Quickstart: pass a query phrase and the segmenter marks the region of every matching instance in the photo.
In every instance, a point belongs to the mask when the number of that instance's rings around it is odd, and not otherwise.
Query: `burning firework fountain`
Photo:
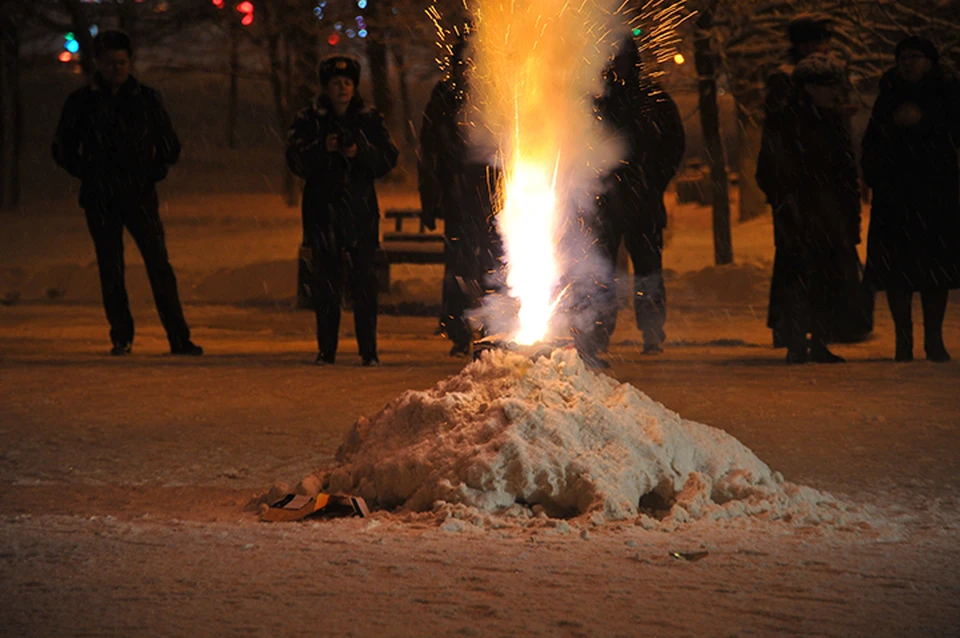
[[[552,517],[590,516],[591,523],[635,517],[640,524],[664,528],[696,519],[714,520],[756,515],[810,521],[836,520],[844,507],[828,495],[787,482],[733,437],[712,427],[683,419],[634,387],[589,370],[573,350],[543,348],[543,356],[532,357],[497,348],[426,391],[409,391],[389,402],[375,417],[358,419],[335,455],[338,464],[302,481],[300,493],[339,492],[360,495],[375,507],[439,514],[475,525],[503,527],[503,517],[523,523],[540,512]],[[588,205],[595,197],[598,172],[618,158],[615,145],[595,142],[602,137],[592,113],[592,96],[599,93],[602,66],[626,26],[616,9],[601,1],[574,5],[562,0],[515,2],[479,0],[474,10],[472,95],[481,117],[475,130],[487,137],[478,143],[498,150],[504,181],[497,221],[505,243],[508,290],[519,308],[508,336],[520,345],[530,345],[551,338],[551,324],[561,296],[562,256],[557,254],[558,236],[569,212]]]
[[[615,4],[587,1],[577,6],[564,0],[545,0],[523,4],[481,0],[475,6],[475,32],[472,38],[474,65],[471,89],[477,98],[479,125],[476,129],[489,137],[485,145],[501,150],[498,159],[504,175],[497,220],[504,244],[508,293],[518,302],[517,324],[509,337],[518,344],[529,346],[548,337],[553,316],[561,297],[562,264],[557,251],[560,233],[572,209],[590,204],[599,185],[598,172],[619,158],[614,144],[597,144],[604,137],[593,112],[592,97],[601,91],[601,71],[612,50],[611,42],[628,29]]]

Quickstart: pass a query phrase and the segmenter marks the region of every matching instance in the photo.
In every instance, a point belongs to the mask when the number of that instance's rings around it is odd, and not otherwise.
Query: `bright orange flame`
[[[676,64],[681,65],[685,63],[685,58],[682,54],[678,53],[676,54],[675,54],[673,59]]]
[[[478,0],[472,5],[474,30],[471,40],[474,62],[471,95],[478,105],[480,123],[472,129],[478,147],[498,149],[503,162],[504,183],[497,221],[504,245],[508,293],[518,304],[519,331],[511,337],[519,344],[532,344],[547,337],[556,307],[562,273],[557,245],[565,214],[569,213],[578,197],[569,191],[578,190],[597,175],[590,160],[596,153],[596,120],[591,97],[601,91],[601,70],[610,50],[609,33],[626,29],[616,12],[621,0],[593,0],[577,3],[561,0],[513,1]]]
[[[65,63],[70,62],[73,58],[72,54],[68,51],[64,51],[59,54],[58,58],[60,62]]]
[[[522,345],[535,343],[545,338],[555,306],[553,297],[559,276],[559,269],[555,252],[555,227],[558,216],[555,188],[551,175],[543,165],[526,161],[518,156],[508,170],[502,209],[498,212],[499,228],[504,238],[507,261],[507,282],[511,295],[522,302],[518,312],[519,328],[513,340]]]

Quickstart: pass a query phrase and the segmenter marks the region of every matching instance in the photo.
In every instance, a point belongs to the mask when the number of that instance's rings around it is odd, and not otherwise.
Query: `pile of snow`
[[[633,387],[587,369],[575,351],[567,347],[533,360],[516,352],[492,351],[427,391],[409,391],[394,399],[373,419],[358,419],[337,453],[338,466],[308,478],[317,489],[361,495],[371,506],[421,513],[453,506],[491,515],[514,512],[519,507],[555,518],[569,518],[588,515],[593,522],[639,517],[653,525],[748,516],[818,522],[835,519],[840,505],[831,497],[810,488],[787,483],[739,441],[716,428],[686,420]]]
[[[769,294],[771,270],[754,264],[742,263],[719,266],[710,266],[683,274],[667,284],[671,305],[700,305],[708,303],[757,305],[767,304]]]

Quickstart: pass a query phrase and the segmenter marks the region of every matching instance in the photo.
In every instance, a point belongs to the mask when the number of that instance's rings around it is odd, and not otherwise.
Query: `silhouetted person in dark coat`
[[[379,243],[380,215],[374,180],[385,176],[395,167],[399,154],[391,139],[380,112],[365,108],[357,89],[361,71],[359,63],[351,57],[333,56],[322,61],[318,69],[322,91],[314,103],[297,114],[288,134],[286,156],[290,170],[306,180],[303,194],[302,211],[305,241],[312,250],[313,297],[317,323],[318,365],[334,364],[337,352],[344,279],[348,282],[352,295],[356,336],[362,363],[366,366],[379,365],[377,345],[378,287],[375,258]]]
[[[781,223],[783,206],[782,195],[783,176],[777,172],[777,167],[784,165],[775,161],[783,142],[783,131],[793,125],[797,94],[792,74],[797,64],[812,54],[823,54],[830,51],[832,44],[830,17],[818,14],[800,14],[789,22],[787,29],[791,45],[788,54],[788,59],[767,78],[767,92],[764,107],[765,115],[756,177],[758,185],[765,194],[773,210],[774,236],[777,249],[772,278],[768,314],[768,325],[772,330],[774,348],[786,345],[781,329],[785,325],[784,306],[788,292],[785,276],[799,265],[790,263],[791,256],[797,254],[789,250],[780,250],[785,238]],[[860,285],[861,264],[856,250],[849,250],[846,258],[836,264],[837,272],[828,283],[839,290],[831,296],[839,306],[831,312],[825,334],[828,341],[861,341],[873,328],[873,295]],[[854,107],[846,101],[845,96],[837,109],[845,116],[851,115]],[[845,76],[842,93],[847,94],[847,84]],[[847,132],[849,138],[849,121],[845,121]]]
[[[599,276],[598,305],[601,310],[598,324],[592,334],[579,336],[580,353],[590,362],[597,352],[605,351],[616,326],[617,308],[614,268],[620,243],[624,242],[634,268],[634,307],[637,325],[643,336],[645,354],[661,353],[665,339],[666,295],[662,271],[663,231],[668,223],[663,197],[669,183],[676,174],[685,150],[685,133],[677,105],[658,83],[642,75],[640,55],[634,40],[628,37],[621,43],[619,51],[605,74],[605,93],[598,99],[597,109],[603,123],[612,131],[622,137],[627,147],[627,154],[621,166],[606,178],[606,192],[600,197],[598,213],[600,247],[605,253],[608,270]]]
[[[467,61],[464,56],[465,43],[461,40],[454,47],[448,76],[436,84],[424,112],[420,136],[418,179],[423,224],[433,230],[437,219],[444,219],[444,251],[445,267],[442,292],[443,306],[441,323],[444,331],[453,343],[450,356],[469,356],[474,332],[464,313],[478,301],[476,292],[486,290],[488,275],[498,267],[501,252],[499,239],[493,220],[493,193],[497,186],[497,174],[469,143],[467,104],[468,94]]]
[[[867,281],[886,292],[896,331],[896,361],[910,361],[913,357],[912,295],[919,291],[922,303],[926,356],[930,361],[943,362],[951,360],[943,342],[942,327],[950,289],[960,288],[960,174],[957,150],[960,139],[960,84],[940,68],[938,51],[928,39],[910,36],[896,47],[896,67],[884,74],[863,142],[862,165],[865,181],[873,190],[871,222],[868,236]]]
[[[792,75],[796,96],[794,106],[780,112],[776,135],[769,138],[760,155],[760,166],[777,180],[772,184],[763,184],[771,191],[767,196],[778,204],[774,212],[776,238],[775,281],[778,311],[774,328],[787,345],[787,363],[802,363],[810,360],[822,363],[838,363],[844,360],[827,349],[828,330],[843,307],[843,298],[859,290],[859,280],[845,278],[843,265],[855,258],[860,229],[860,202],[859,179],[848,127],[840,110],[844,81],[844,65],[838,58],[814,53],[798,63]]]
[[[159,210],[156,183],[166,177],[169,167],[178,161],[181,147],[159,94],[131,77],[132,46],[127,34],[117,31],[104,31],[94,39],[94,49],[98,70],[91,84],[71,94],[65,103],[53,144],[53,155],[56,163],[81,180],[79,203],[85,212],[88,227],[95,246],[104,306],[109,324],[113,355],[130,354],[134,336],[134,321],[130,311],[124,276],[123,228],[127,229],[135,240],[144,261],[161,322],[167,334],[172,354],[201,355],[203,349],[190,341],[190,331],[184,318],[173,270],[169,262]]]

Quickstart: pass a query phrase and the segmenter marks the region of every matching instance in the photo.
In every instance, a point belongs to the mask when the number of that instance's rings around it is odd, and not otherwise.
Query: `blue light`
[[[342,31],[343,27],[343,26],[342,22],[336,22],[334,26],[335,31]]]
[[[352,29],[347,29],[346,32],[347,36],[352,39],[356,36],[356,32]]]
[[[91,36],[95,37],[99,33],[99,29],[97,25],[92,25],[89,29]]]
[[[71,53],[76,53],[79,51],[80,47],[79,43],[75,40],[71,40],[65,43],[65,49]]]
[[[365,9],[367,6],[367,0],[358,0],[357,2],[357,6],[361,9]]]
[[[367,30],[366,29],[363,29],[359,30],[358,35],[361,38],[366,38],[368,34]]]

